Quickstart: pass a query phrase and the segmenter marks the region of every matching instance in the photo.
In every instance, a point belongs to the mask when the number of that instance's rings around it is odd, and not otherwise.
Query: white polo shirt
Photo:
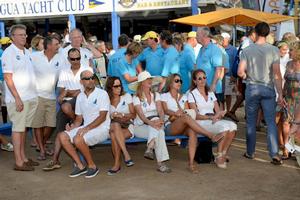
[[[197,107],[198,112],[200,115],[204,115],[208,113],[214,113],[214,104],[217,99],[214,93],[212,92],[208,92],[208,98],[207,102],[203,96],[202,96],[197,88],[194,89],[194,90],[189,93],[188,94],[188,102],[191,103],[195,103]],[[193,94],[193,95],[191,94],[192,92]],[[193,96],[194,94],[194,98]]]
[[[57,87],[63,88],[67,90],[81,90],[83,89],[81,84],[80,83],[80,75],[82,71],[88,70],[92,72],[93,72],[92,68],[88,67],[81,66],[80,68],[74,76],[74,74],[71,69],[71,68],[68,69],[64,69],[60,71],[59,77],[57,85]]]
[[[154,94],[151,93],[151,103],[149,104],[146,99],[146,98],[141,101],[139,97],[135,96],[133,98],[133,102],[134,106],[140,105],[144,114],[146,117],[155,116],[155,115],[158,116],[157,108],[156,107],[156,103],[157,101],[161,101],[160,94],[156,92],[155,95],[155,100],[154,98]],[[134,122],[135,125],[141,125],[145,123],[140,119],[138,115],[137,116]]]
[[[131,113],[130,112],[129,107],[130,106],[128,105],[133,103],[133,99],[131,95],[127,93],[125,94],[120,97],[120,101],[118,105],[116,106],[118,107],[114,107],[112,104],[110,107],[110,112],[111,114],[115,112],[127,114]]]
[[[35,73],[36,79],[36,83],[37,93],[39,97],[43,97],[43,98],[55,100],[56,98],[55,90],[60,70],[64,68],[63,67],[64,60],[61,55],[57,54],[49,61],[47,57],[44,53],[45,52],[37,52],[33,54],[32,55],[32,61]]]
[[[76,115],[82,115],[83,117],[84,123],[84,127],[92,122],[100,115],[100,111],[108,111],[108,114],[106,115],[106,119],[99,127],[107,129],[111,128],[110,127],[110,115],[109,117],[110,102],[109,97],[106,91],[98,88],[96,87],[92,93],[87,97],[85,93],[81,92],[78,96],[76,101],[75,112]]]
[[[3,73],[11,73],[13,74],[12,78],[17,91],[22,101],[30,100],[37,97],[36,88],[36,83],[35,76],[31,59],[30,52],[26,49],[22,50],[18,48],[12,43],[3,53],[2,58],[2,65]],[[15,102],[15,98],[13,97],[5,82],[5,102],[10,103]]]
[[[178,111],[179,107],[178,109],[178,104],[182,108],[180,109],[185,109],[185,104],[187,101],[187,96],[185,94],[181,96],[181,98],[179,100],[177,105],[176,100],[177,99],[175,99],[171,96],[170,92],[166,93],[165,93],[161,95],[161,100],[166,103],[167,103],[167,105],[168,109],[174,112]]]
[[[90,66],[90,60],[94,59],[93,58],[93,55],[91,51],[86,48],[79,47],[81,48],[80,49],[81,60],[80,62],[82,66]],[[72,48],[74,48],[70,45],[69,45],[63,49],[61,53],[64,58],[65,62],[64,66],[67,68],[70,68],[71,66],[71,65],[68,59],[68,51]]]

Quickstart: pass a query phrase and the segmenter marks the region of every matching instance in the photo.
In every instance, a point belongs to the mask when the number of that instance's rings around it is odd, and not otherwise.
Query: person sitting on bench
[[[203,128],[195,121],[196,113],[193,109],[188,109],[187,95],[180,93],[182,82],[181,76],[178,74],[171,74],[167,79],[165,87],[165,93],[161,95],[163,109],[165,114],[167,115],[165,123],[165,135],[175,135],[184,134],[189,137],[189,170],[193,173],[199,173],[194,163],[194,159],[197,146],[197,134],[201,134],[211,138],[212,142],[218,142],[224,137],[223,133],[218,134],[214,134],[207,130]]]
[[[71,157],[75,163],[75,167],[69,177],[76,177],[85,174],[85,178],[91,178],[97,175],[99,171],[92,158],[89,147],[109,139],[110,118],[108,113],[110,105],[109,97],[106,91],[95,87],[95,77],[91,71],[85,70],[80,75],[81,83],[85,90],[78,95],[75,108],[75,112],[76,116],[75,120],[70,126],[68,123],[64,132],[59,133],[58,137],[64,149]],[[79,150],[87,162],[87,166],[84,165],[76,151],[75,147]]]
[[[154,83],[159,83],[160,79],[156,77],[152,77],[149,72],[143,70],[138,76],[138,81],[133,83],[129,84],[129,88],[134,91],[136,91],[136,95],[133,99],[133,102],[137,116],[134,122],[134,132],[137,137],[148,139],[147,145],[147,149],[144,155],[145,158],[149,159],[154,160],[154,150],[158,165],[157,171],[164,173],[168,173],[172,170],[163,162],[169,160],[169,156],[165,140],[164,125],[164,115],[161,103],[160,94],[152,92],[151,88]]]
[[[132,96],[129,94],[124,92],[121,81],[118,77],[109,77],[106,82],[106,90],[109,95],[111,104],[110,107],[111,124],[110,133],[112,147],[112,151],[114,158],[114,164],[112,168],[108,170],[107,175],[113,175],[119,172],[121,168],[121,152],[123,152],[124,157],[124,161],[127,167],[133,166],[134,163],[126,148],[126,144],[125,143],[126,139],[134,137],[133,128],[133,119],[136,117],[134,109]]]

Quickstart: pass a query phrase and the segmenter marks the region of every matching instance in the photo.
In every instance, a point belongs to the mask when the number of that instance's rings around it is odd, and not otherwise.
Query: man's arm
[[[23,106],[24,106],[22,101],[17,91],[13,81],[13,74],[11,73],[4,73],[4,79],[11,93],[15,99],[16,106],[16,110],[17,112],[21,112],[23,110]]]
[[[77,133],[78,134],[81,136],[82,136],[90,130],[91,130],[97,127],[101,124],[106,120],[106,117],[108,113],[108,111],[100,111],[100,115],[92,122],[83,128],[79,129]]]
[[[240,62],[238,68],[238,76],[242,78],[242,79],[246,79],[247,75],[246,76],[247,64],[245,60],[240,60]]]
[[[224,74],[224,67],[216,67],[216,71],[215,72],[213,81],[210,87],[210,91],[215,92],[216,87],[218,80],[221,80],[223,78]]]

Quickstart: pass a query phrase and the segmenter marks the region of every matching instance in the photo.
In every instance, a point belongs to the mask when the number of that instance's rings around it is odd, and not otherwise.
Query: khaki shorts
[[[34,115],[37,107],[38,101],[37,97],[33,99],[27,101],[23,101],[23,109],[21,112],[17,112],[15,103],[7,103],[7,107],[8,115],[12,123],[12,131],[15,132],[24,132],[26,128],[27,127],[31,127],[33,118]]]
[[[48,99],[40,97],[38,97],[38,105],[35,113],[33,119],[32,124],[32,128],[53,127],[57,126],[56,125],[56,100]]]

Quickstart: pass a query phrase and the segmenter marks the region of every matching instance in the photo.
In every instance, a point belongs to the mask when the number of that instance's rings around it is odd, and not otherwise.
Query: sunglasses
[[[183,81],[180,79],[175,79],[174,81],[175,83],[179,83],[179,81],[182,85]]]
[[[68,58],[72,61],[79,61],[81,58],[82,57],[72,58],[70,57]]]
[[[205,75],[204,77],[199,77],[198,79],[199,81],[203,80],[207,80],[206,79]]]
[[[115,85],[111,87],[115,88],[120,88],[122,86],[120,85]]]
[[[93,76],[89,77],[84,77],[80,79],[82,80],[86,80],[86,81],[90,80],[94,80],[96,78]]]

